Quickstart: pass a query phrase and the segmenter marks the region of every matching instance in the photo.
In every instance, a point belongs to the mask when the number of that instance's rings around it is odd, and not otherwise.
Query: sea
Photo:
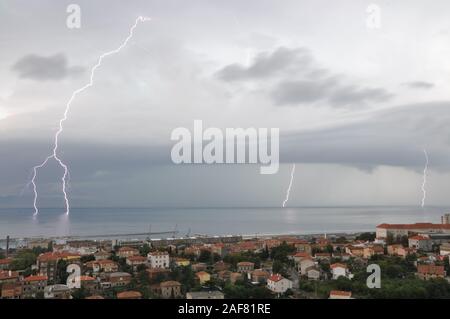
[[[133,234],[160,233],[149,236],[155,238],[168,238],[172,236],[180,237],[206,235],[256,235],[295,234],[317,234],[374,231],[376,226],[381,223],[404,223],[427,222],[440,223],[440,216],[450,211],[450,207],[417,207],[397,206],[393,207],[383,206],[368,206],[364,207],[302,207],[280,208],[94,208],[72,208],[68,216],[59,208],[42,208],[37,216],[33,216],[33,210],[29,208],[20,209],[16,208],[0,209],[0,240],[8,235],[13,238],[81,236],[86,237],[104,235],[109,238],[119,234],[133,240]]]

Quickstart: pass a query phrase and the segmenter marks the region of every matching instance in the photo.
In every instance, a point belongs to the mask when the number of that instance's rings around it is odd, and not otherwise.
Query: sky
[[[88,83],[90,71],[101,54],[120,46],[138,16],[151,17],[150,21],[138,25],[130,42],[120,53],[106,58],[96,73],[94,85],[78,96],[72,105],[60,139],[60,155],[70,168],[69,194],[72,207],[280,207],[284,199],[293,162],[296,168],[288,206],[421,205],[425,149],[429,156],[426,205],[450,205],[450,127],[450,76],[450,26],[448,1],[381,0],[377,1],[346,0],[226,1],[48,1],[0,0],[0,207],[32,207],[32,189],[28,187],[33,167],[50,154],[58,122],[73,91]],[[179,127],[192,128],[195,119],[202,120],[205,127],[230,128],[266,127],[280,129],[280,169],[276,175],[259,175],[259,165],[244,164],[217,165],[175,164],[170,159],[172,129]],[[62,169],[52,161],[37,176],[40,207],[63,207],[60,178]],[[66,26],[67,6],[74,3],[81,7],[81,29],[70,29]],[[371,3],[379,8],[379,24],[376,29],[367,24]]]

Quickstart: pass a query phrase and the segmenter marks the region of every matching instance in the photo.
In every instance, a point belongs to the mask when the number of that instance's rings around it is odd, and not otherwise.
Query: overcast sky
[[[53,136],[68,100],[74,90],[88,83],[90,70],[101,53],[114,49],[123,42],[135,20],[140,15],[152,18],[150,22],[139,24],[129,45],[120,53],[106,58],[96,74],[94,86],[79,95],[73,103],[60,140],[60,153],[70,170],[70,195],[72,206],[281,206],[288,184],[292,163],[298,163],[288,206],[369,205],[421,205],[424,162],[424,149],[428,151],[430,163],[427,179],[427,205],[450,205],[450,89],[450,37],[449,2],[445,0],[424,1],[398,0],[282,1],[177,1],[48,1],[0,0],[0,207],[32,207],[32,191],[26,187],[32,168],[50,154]],[[194,119],[202,119],[205,127],[280,127],[280,171],[274,175],[259,175],[259,165],[175,165],[170,161],[171,131],[180,126],[192,129]],[[37,181],[40,193],[39,206],[62,207],[60,168],[53,162],[40,172]],[[66,8],[72,2],[81,6],[81,29],[66,28]],[[368,28],[366,9],[373,2],[381,9],[380,28]]]

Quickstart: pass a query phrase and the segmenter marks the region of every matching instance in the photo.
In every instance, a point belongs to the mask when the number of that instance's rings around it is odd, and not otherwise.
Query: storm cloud
[[[64,79],[70,76],[82,73],[84,69],[82,67],[78,66],[69,67],[67,57],[61,53],[50,56],[43,56],[32,54],[27,55],[19,59],[11,68],[17,73],[20,78],[29,79],[37,81],[43,81],[47,80],[54,81]]]

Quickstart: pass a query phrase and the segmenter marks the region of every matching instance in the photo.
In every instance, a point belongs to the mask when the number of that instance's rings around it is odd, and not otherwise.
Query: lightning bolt
[[[290,180],[286,194],[286,197],[282,204],[283,209],[284,208],[286,204],[289,199],[291,189],[293,181],[295,170],[295,164],[293,164],[291,172]]]
[[[428,154],[426,150],[423,150],[425,157],[426,162],[425,165],[423,173],[423,177],[422,190],[423,195],[421,205],[422,209],[425,205],[426,195],[426,189],[427,175],[429,160]]]
[[[67,165],[64,163],[58,155],[59,139],[60,134],[63,132],[63,123],[67,120],[71,105],[77,96],[78,95],[90,87],[93,86],[95,73],[97,69],[101,66],[103,59],[109,56],[119,53],[128,43],[133,36],[135,29],[140,22],[145,22],[151,19],[147,17],[139,16],[129,30],[129,34],[125,39],[120,46],[113,50],[106,52],[99,56],[96,64],[92,67],[89,82],[80,88],[74,91],[67,103],[63,116],[59,121],[59,128],[55,135],[52,153],[44,159],[42,163],[33,167],[33,174],[31,180],[28,184],[33,186],[34,200],[33,198],[34,214],[35,217],[39,212],[37,205],[38,194],[37,190],[36,181],[38,170],[46,165],[50,160],[54,159],[60,166],[64,172],[61,178],[62,186],[62,190],[64,197],[66,212],[64,212],[68,215],[70,211],[70,207],[68,195],[66,189],[67,188],[66,179],[69,173]]]

